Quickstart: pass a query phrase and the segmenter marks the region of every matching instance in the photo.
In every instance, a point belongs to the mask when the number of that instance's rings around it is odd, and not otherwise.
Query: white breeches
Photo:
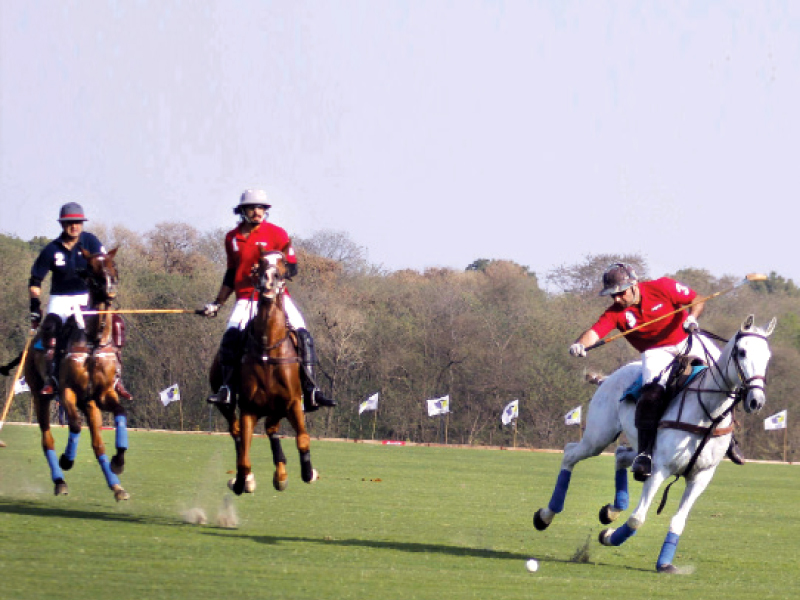
[[[61,318],[62,324],[66,322],[70,315],[74,315],[79,328],[84,329],[85,325],[81,309],[85,309],[89,302],[89,295],[88,294],[75,295],[51,296],[48,305],[48,313],[57,315]]]
[[[676,345],[661,347],[645,351],[641,354],[642,364],[642,380],[644,384],[655,382],[665,385],[668,374],[668,367],[675,357],[685,352],[690,338]],[[720,351],[710,339],[702,336],[694,336],[688,356],[701,359],[707,361],[706,351],[715,362],[719,359]]]
[[[254,317],[257,311],[257,301],[252,301],[248,299],[241,299],[237,301],[229,318],[227,326],[228,329],[235,328],[244,330],[247,325]],[[303,329],[306,327],[304,319],[302,315],[289,295],[283,295],[284,307],[290,326],[295,329]]]

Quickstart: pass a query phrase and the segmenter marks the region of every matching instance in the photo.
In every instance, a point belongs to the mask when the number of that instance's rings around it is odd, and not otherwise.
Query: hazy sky
[[[441,266],[462,269],[477,258],[512,259],[539,273],[601,253],[641,253],[656,276],[686,267],[706,268],[716,276],[773,270],[800,283],[800,262],[796,252],[800,124],[800,2],[403,1],[1,0],[0,5],[0,231],[27,239],[36,235],[56,236],[59,205],[71,199],[83,203],[92,223],[122,224],[141,233],[164,221],[183,221],[205,231],[235,225],[231,210],[245,187],[265,187],[274,204],[270,219],[303,238],[320,229],[342,230],[368,250],[369,261],[393,269]]]

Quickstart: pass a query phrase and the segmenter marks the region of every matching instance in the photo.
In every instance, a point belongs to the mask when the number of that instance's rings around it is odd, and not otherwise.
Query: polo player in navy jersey
[[[45,352],[46,374],[44,385],[41,391],[43,395],[54,395],[58,385],[56,374],[57,360],[56,348],[59,335],[68,318],[73,315],[79,327],[84,327],[80,310],[89,304],[89,290],[80,273],[87,268],[87,263],[81,252],[81,248],[91,254],[106,253],[105,248],[96,236],[83,230],[84,222],[88,220],[81,205],[71,201],[61,207],[58,221],[63,229],[61,235],[49,243],[41,252],[32,266],[29,283],[31,328],[36,330],[41,323],[41,343]],[[52,274],[47,314],[42,324],[41,295],[42,283],[48,272]],[[121,382],[121,358],[119,348],[117,352],[118,373],[115,388],[119,395],[127,399],[133,398]],[[124,327],[122,320],[118,318],[119,327]]]

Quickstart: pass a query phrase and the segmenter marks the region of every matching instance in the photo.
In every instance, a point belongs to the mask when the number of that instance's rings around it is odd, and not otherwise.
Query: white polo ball
[[[538,562],[535,558],[530,558],[526,563],[526,569],[530,572],[535,572],[537,571],[539,567],[539,563]]]

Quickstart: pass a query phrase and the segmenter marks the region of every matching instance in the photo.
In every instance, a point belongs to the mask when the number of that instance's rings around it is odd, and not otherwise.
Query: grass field
[[[657,517],[654,507],[644,528],[620,549],[599,546],[597,510],[613,497],[613,458],[600,456],[577,467],[565,510],[545,533],[532,529],[531,514],[549,500],[562,455],[480,449],[408,447],[313,441],[311,454],[322,479],[311,486],[301,482],[293,439],[283,442],[291,471],[288,491],[274,492],[271,485],[271,459],[266,439],[257,439],[254,466],[259,485],[255,494],[235,498],[224,485],[234,464],[232,443],[228,437],[132,431],[124,482],[132,500],[118,505],[106,487],[85,431],[74,469],[67,473],[70,496],[55,498],[36,428],[6,424],[1,437],[9,446],[0,449],[0,599],[214,599],[226,598],[379,599],[568,599],[624,597],[639,600],[660,598],[737,599],[795,598],[800,592],[800,516],[800,469],[784,465],[749,464],[741,468],[725,463],[691,515],[674,563],[691,571],[688,575],[658,575],[653,568],[684,483],[674,485],[666,511]],[[209,525],[188,524],[182,514],[198,507],[207,513]],[[239,526],[227,529],[215,523],[218,512],[235,512]],[[527,573],[524,562],[532,556],[541,560],[538,573]],[[66,443],[66,429],[55,428],[59,454]],[[638,497],[639,485],[631,482],[632,497]],[[113,447],[113,432],[108,431],[105,442]]]

